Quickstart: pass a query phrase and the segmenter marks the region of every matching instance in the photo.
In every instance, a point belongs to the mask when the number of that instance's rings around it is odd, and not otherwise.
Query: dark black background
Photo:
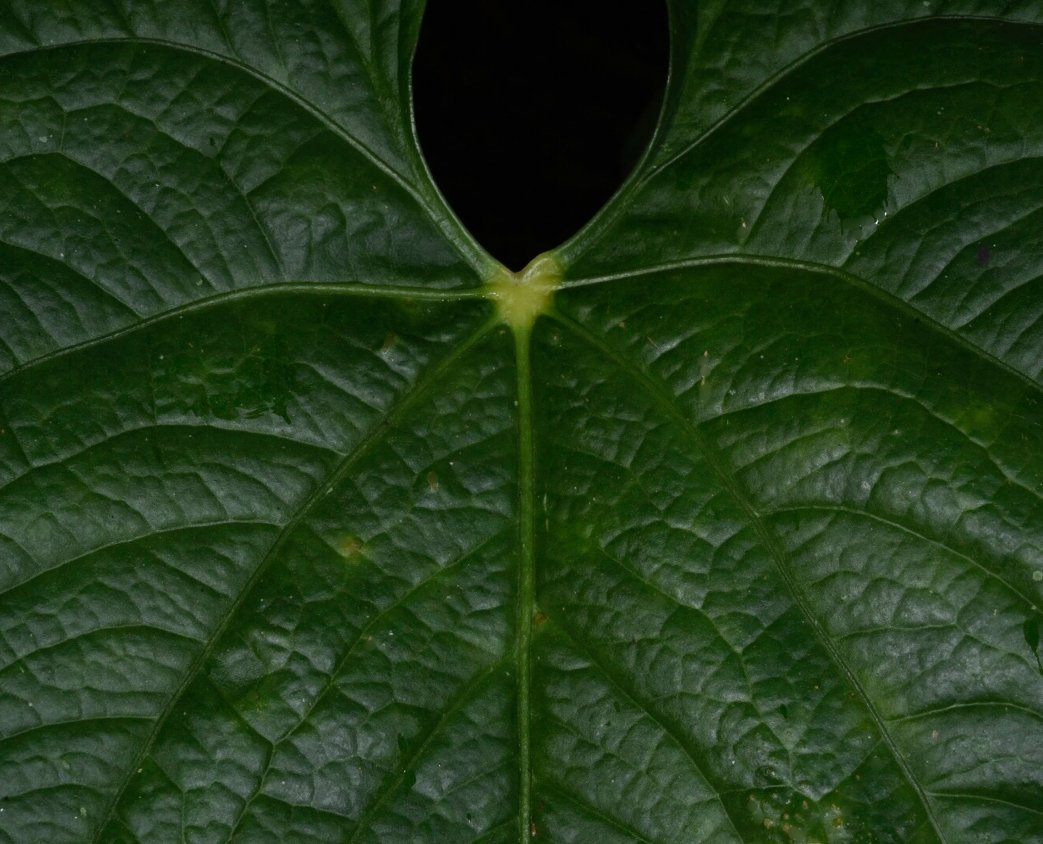
[[[571,236],[604,204],[633,167],[652,131],[666,78],[668,42],[665,4],[651,0],[629,0],[612,3],[575,0],[428,0],[413,71],[415,114],[420,143],[437,184],[464,224],[493,256],[512,269],[520,269],[528,260]]]

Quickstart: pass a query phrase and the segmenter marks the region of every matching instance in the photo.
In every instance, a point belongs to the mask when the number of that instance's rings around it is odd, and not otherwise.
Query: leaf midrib
[[[533,426],[533,388],[531,368],[531,327],[514,328],[514,337],[518,418],[518,527],[519,531],[517,633],[515,658],[517,667],[517,706],[519,765],[519,842],[531,839],[532,815],[531,795],[532,783],[531,732],[531,649],[533,629],[533,616],[536,610],[535,565],[535,463],[536,457]]]

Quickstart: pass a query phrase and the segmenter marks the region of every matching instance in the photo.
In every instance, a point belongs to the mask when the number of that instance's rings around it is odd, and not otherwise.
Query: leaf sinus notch
[[[487,282],[485,288],[486,296],[496,304],[500,318],[516,333],[527,333],[539,315],[548,311],[552,303],[554,291],[560,286],[562,279],[562,269],[557,259],[552,253],[544,253],[534,258],[521,272],[514,273],[501,266],[494,273]]]

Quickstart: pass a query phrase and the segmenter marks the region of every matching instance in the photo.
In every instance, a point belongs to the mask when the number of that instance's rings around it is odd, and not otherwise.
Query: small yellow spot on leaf
[[[362,541],[356,536],[349,534],[340,539],[337,546],[341,555],[346,558],[352,558],[356,557],[361,553],[362,547]]]

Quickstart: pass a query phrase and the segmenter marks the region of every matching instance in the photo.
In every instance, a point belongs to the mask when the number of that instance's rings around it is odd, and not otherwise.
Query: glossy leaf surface
[[[422,13],[420,2],[0,0],[0,841],[158,842],[1043,842],[1043,239],[1043,15],[1033,3],[672,3],[672,71],[657,134],[629,182],[590,224],[522,280],[506,276],[459,225],[429,179],[411,123],[409,69]]]

